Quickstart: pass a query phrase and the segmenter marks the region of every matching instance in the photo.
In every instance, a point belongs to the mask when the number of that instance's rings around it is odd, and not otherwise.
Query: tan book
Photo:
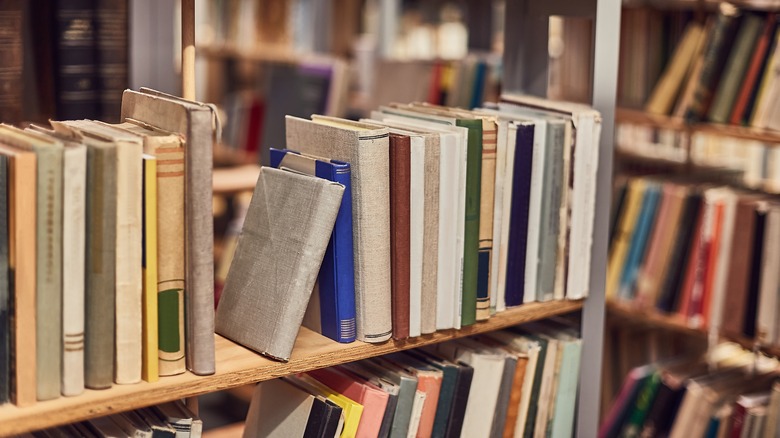
[[[12,338],[11,342],[12,360],[12,372],[11,377],[15,383],[12,387],[11,400],[19,407],[31,406],[36,400],[36,351],[34,347],[36,338],[36,235],[34,227],[26,226],[32,218],[36,218],[36,157],[34,152],[16,149],[0,141],[0,153],[9,158],[8,193],[9,269],[13,287],[10,291],[13,297]]]
[[[497,126],[497,118],[482,116],[483,131],[482,140],[482,161],[480,207],[479,250],[479,263],[477,307],[477,320],[487,320],[490,316],[491,296],[497,292],[491,289],[491,268],[494,255],[493,246],[493,223],[496,168]]]
[[[685,84],[681,91],[674,108],[673,117],[683,118],[688,108],[692,103],[694,99],[698,81],[705,63],[704,54],[704,50],[715,23],[714,18],[707,21],[703,34],[699,40],[691,56],[691,61],[686,78]]]
[[[355,279],[357,338],[365,342],[382,342],[390,338],[392,329],[391,316],[391,275],[388,269],[390,265],[389,150],[389,134],[387,128],[383,127],[315,116],[313,121],[286,116],[286,139],[288,147],[302,152],[348,162],[351,166],[353,209]]]
[[[143,140],[144,152],[155,156],[157,160],[157,234],[158,249],[157,256],[158,264],[157,271],[158,337],[159,375],[164,376],[183,373],[186,369],[185,356],[185,327],[184,316],[185,304],[185,257],[184,192],[185,153],[181,136],[154,128],[147,124],[131,119],[115,126],[140,136]]]
[[[98,122],[88,121],[69,121],[63,123],[85,133],[101,136],[114,142],[117,148],[116,245],[116,265],[115,338],[114,381],[119,384],[131,384],[141,381],[142,355],[142,165],[142,142],[138,136]]]
[[[37,214],[35,218],[36,238],[36,358],[37,363],[36,370],[37,397],[39,401],[60,397],[61,387],[62,347],[62,173],[63,147],[61,142],[46,136],[23,131],[6,125],[0,125],[0,141],[19,149],[34,152],[37,157],[36,190]],[[29,217],[24,222],[29,223]]]

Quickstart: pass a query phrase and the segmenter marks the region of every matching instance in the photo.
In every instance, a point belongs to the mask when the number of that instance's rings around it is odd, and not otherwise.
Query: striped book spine
[[[479,234],[478,270],[477,289],[477,320],[485,320],[490,317],[491,285],[490,277],[491,263],[493,251],[493,224],[496,163],[497,128],[495,118],[483,118],[482,123],[482,163],[480,209]]]

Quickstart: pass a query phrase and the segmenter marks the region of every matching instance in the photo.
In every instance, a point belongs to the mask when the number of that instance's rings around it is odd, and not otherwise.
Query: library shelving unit
[[[461,330],[447,330],[402,341],[391,341],[381,344],[367,344],[359,341],[349,344],[339,344],[304,328],[300,331],[291,360],[286,363],[271,361],[216,334],[216,374],[209,376],[197,376],[190,373],[160,378],[158,382],[115,386],[105,390],[87,390],[79,396],[63,397],[21,408],[11,404],[0,406],[0,436],[28,432],[183,398],[190,399],[202,394],[241,386],[297,373],[445,341],[573,312],[581,312],[583,346],[576,430],[576,436],[596,436],[599,417],[600,382],[605,310],[604,288],[606,271],[608,227],[612,172],[613,135],[617,76],[618,42],[615,36],[620,25],[621,0],[586,0],[575,2],[563,0],[507,0],[504,64],[504,90],[546,96],[548,59],[547,45],[549,17],[556,15],[586,17],[594,20],[592,88],[593,105],[602,114],[602,129],[599,158],[591,272],[588,298],[580,301],[560,301],[527,304],[513,308]],[[192,78],[194,51],[190,44],[194,36],[193,28],[192,0],[182,0],[183,17],[192,21],[183,23],[183,46],[184,96],[193,95]],[[381,11],[400,11],[400,0],[381,0]],[[381,17],[391,23],[384,27],[392,27],[392,17]],[[142,30],[150,23],[140,23]],[[135,10],[133,19],[139,16]]]

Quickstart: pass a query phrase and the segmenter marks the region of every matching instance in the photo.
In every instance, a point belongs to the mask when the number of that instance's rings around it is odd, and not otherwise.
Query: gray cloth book
[[[185,223],[186,253],[185,294],[186,320],[185,349],[187,368],[197,375],[207,375],[215,373],[214,312],[213,225],[212,206],[212,188],[213,144],[219,136],[219,127],[214,106],[186,100],[142,87],[140,92],[125,90],[122,100],[122,122],[129,118],[169,131],[182,134],[185,142]]]
[[[344,190],[344,186],[323,179],[288,171],[265,167],[261,169],[216,314],[216,331],[223,336],[271,358],[284,361],[289,360],[336,218]]]

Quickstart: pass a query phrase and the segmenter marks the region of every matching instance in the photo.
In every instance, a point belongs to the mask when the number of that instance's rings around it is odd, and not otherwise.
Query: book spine
[[[440,144],[437,138],[436,141],[426,142],[425,146],[424,181],[424,190],[423,237],[424,241],[423,248],[422,273],[422,296],[421,333],[426,334],[435,332],[437,328],[438,278],[439,250],[439,236],[440,222],[439,218],[440,202]]]
[[[0,278],[0,404],[10,401],[11,397],[11,348],[12,318],[11,314],[13,301],[10,292],[11,278],[6,274],[10,274],[9,267],[9,225],[8,221],[10,204],[8,195],[9,179],[9,157],[0,154],[0,270],[3,274]]]
[[[158,322],[158,371],[160,376],[165,376],[179,374],[185,372],[185,334],[184,309],[186,284],[185,279],[185,155],[183,147],[158,148],[154,151],[157,159],[156,173],[157,183],[157,282],[155,288],[157,300]]]
[[[482,137],[480,201],[478,273],[477,286],[477,320],[487,320],[490,316],[491,292],[490,288],[491,282],[490,274],[493,255],[493,208],[495,187],[496,163],[497,129],[495,121],[490,119],[482,119]],[[484,64],[481,64],[481,70],[484,74]]]
[[[561,300],[565,298],[565,292],[569,255],[574,252],[574,246],[579,242],[586,241],[585,233],[577,235],[571,246],[568,246],[571,223],[570,219],[573,208],[572,204],[577,201],[584,201],[586,197],[581,194],[578,199],[571,199],[573,190],[573,177],[572,173],[576,164],[574,160],[574,150],[576,145],[574,124],[566,121],[564,125],[563,155],[561,180],[560,184],[561,192],[557,207],[559,219],[557,238],[557,245],[555,263],[555,276],[552,299]],[[589,265],[590,250],[585,253],[577,253],[584,258],[576,260],[574,267]],[[587,145],[583,144],[579,149],[587,149]],[[580,160],[580,164],[584,164],[584,160]],[[585,285],[581,284],[577,285],[581,287]]]
[[[9,123],[17,123],[21,121],[23,109],[23,56],[25,48],[23,33],[25,2],[21,0],[5,0],[0,5],[0,120]]]
[[[404,339],[409,337],[410,300],[410,182],[411,166],[410,162],[411,148],[408,136],[390,135],[390,219],[391,251],[393,339]]]
[[[560,211],[562,195],[566,188],[562,186],[564,169],[563,168],[565,127],[561,124],[556,125],[552,124],[549,127],[545,151],[545,163],[550,164],[545,166],[543,182],[542,206],[541,210],[539,236],[539,258],[537,277],[536,300],[541,301],[548,301],[553,298],[555,286],[557,251],[558,253],[558,237],[560,230]]]
[[[85,288],[85,247],[86,174],[86,150],[83,146],[66,148],[64,152],[63,195],[63,229],[62,233],[63,267],[62,277],[63,291],[63,335],[62,394],[66,396],[78,395],[84,391],[84,330]]]
[[[143,235],[142,262],[143,272],[142,343],[142,379],[148,382],[154,382],[159,380],[158,310],[158,229],[157,222],[158,218],[157,179],[157,161],[155,157],[149,156],[144,156],[143,179]],[[178,158],[183,162],[183,157]]]
[[[96,74],[97,66],[96,51],[95,0],[58,0],[55,10],[55,31],[57,60],[55,66],[57,97],[57,118],[62,119],[95,119],[98,115],[98,88]]]
[[[482,164],[482,122],[478,120],[463,120],[459,119],[456,125],[468,128],[466,175],[466,203],[464,241],[463,283],[461,326],[473,325],[476,321],[479,253],[480,195]]]
[[[445,437],[452,438],[460,437],[462,432],[463,424],[471,387],[474,375],[474,368],[460,363],[461,367],[458,376],[457,383],[448,422]]]
[[[758,89],[760,76],[766,61],[772,38],[775,32],[777,17],[777,13],[770,13],[766,19],[763,30],[759,38],[754,51],[747,71],[736,101],[733,107],[729,121],[731,124],[740,125],[747,114],[749,115],[748,108],[754,89]]]
[[[410,137],[410,208],[409,219],[410,226],[409,243],[410,292],[409,337],[416,337],[422,335],[423,297],[423,269],[424,230],[425,196],[424,190],[425,156],[425,147],[424,140],[420,137]],[[411,190],[414,186],[417,190]]]
[[[91,188],[87,192],[87,228],[90,232],[90,238],[87,242],[86,259],[85,334],[85,385],[92,389],[103,389],[112,386],[113,372],[115,313],[116,223],[116,215],[111,212],[116,211],[116,173],[117,161],[115,148],[104,148],[88,147],[87,186]]]
[[[185,236],[187,244],[185,248],[186,269],[185,273],[186,291],[186,363],[189,370],[198,375],[209,375],[215,373],[214,300],[213,218],[212,212],[213,122],[214,114],[210,111],[191,111],[190,116],[190,124],[191,130],[188,134],[188,141],[198,137],[198,147],[192,147],[192,141],[185,154]]]
[[[526,253],[529,235],[529,208],[533,159],[534,125],[522,125],[517,128],[516,150],[514,156],[512,190],[512,202],[506,274],[506,306],[517,306],[524,302],[526,270]]]
[[[503,249],[501,243],[502,224],[505,216],[508,214],[504,212],[503,203],[505,185],[507,138],[507,121],[499,121],[497,128],[496,161],[495,159],[496,171],[496,175],[494,185],[493,241],[494,250],[491,258],[490,279],[490,309],[491,315],[504,310],[506,306],[503,290],[499,288],[499,279],[500,263],[502,256]]]
[[[37,397],[39,401],[52,399],[59,397],[61,389],[62,345],[62,192],[63,166],[62,151],[48,148],[35,151],[38,157],[37,182],[38,187],[37,200],[38,215],[36,219],[37,238],[36,301],[36,317]]]
[[[121,99],[122,93],[128,86],[128,0],[97,0],[97,8],[95,13],[97,37],[96,41],[97,51],[97,68],[96,72],[100,119],[105,122],[116,123],[120,122]]]
[[[318,162],[317,176],[342,184],[344,188],[344,193],[330,241],[326,250],[319,276],[319,287],[321,314],[322,334],[336,341],[346,343],[354,341],[356,337],[355,310],[354,267],[352,225],[352,206],[351,173],[349,165],[335,166],[328,164],[320,167]]]
[[[525,269],[523,303],[536,301],[536,292],[539,279],[539,250],[541,243],[541,230],[543,197],[546,154],[545,150],[547,139],[547,123],[543,121],[538,121],[534,124],[533,147],[531,155],[532,162],[530,176],[527,234],[526,238]],[[507,162],[508,167],[514,164]]]
[[[639,215],[632,240],[631,245],[621,277],[619,292],[619,297],[627,299],[632,298],[635,292],[634,288],[643,259],[650,232],[655,221],[655,215],[660,191],[658,186],[652,184],[645,192],[642,209]]]

